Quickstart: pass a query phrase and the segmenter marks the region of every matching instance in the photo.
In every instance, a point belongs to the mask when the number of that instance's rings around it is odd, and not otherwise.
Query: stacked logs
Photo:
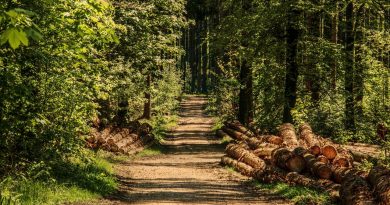
[[[383,167],[376,167],[369,173],[355,169],[353,165],[356,160],[353,153],[328,139],[323,138],[314,134],[310,126],[306,124],[299,126],[299,131],[297,136],[294,126],[288,123],[282,125],[278,127],[279,132],[278,136],[272,135],[256,135],[237,121],[226,122],[224,127],[216,132],[217,136],[222,137],[230,136],[235,141],[227,145],[226,150],[226,156],[222,157],[221,163],[235,168],[243,174],[267,183],[279,181],[313,188],[328,192],[332,199],[341,201],[341,203],[349,205],[356,204],[390,204],[390,170]]]
[[[108,127],[100,131],[93,129],[90,136],[86,140],[86,147],[93,149],[101,149],[112,152],[117,153],[126,154],[130,154],[137,151],[142,148],[151,144],[154,142],[154,137],[151,132],[152,128],[149,124],[145,123],[141,124],[138,122],[133,122],[127,128],[119,127]]]

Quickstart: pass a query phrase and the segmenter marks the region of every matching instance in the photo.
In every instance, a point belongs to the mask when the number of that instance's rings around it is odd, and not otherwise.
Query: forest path
[[[204,109],[207,99],[200,96],[188,96],[181,104],[182,109],[181,111],[179,125],[172,131],[171,136],[167,138],[163,146],[164,150],[164,154],[157,156],[149,157],[145,157],[119,164],[116,169],[120,183],[120,192],[107,199],[92,204],[290,204],[290,203],[273,194],[263,190],[257,190],[249,183],[249,179],[226,169],[219,165],[220,159],[224,152],[224,146],[220,144],[220,140],[216,139],[211,129],[213,125],[213,119],[204,113]]]

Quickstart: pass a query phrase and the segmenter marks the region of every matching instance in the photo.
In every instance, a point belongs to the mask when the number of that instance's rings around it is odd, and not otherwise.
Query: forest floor
[[[101,204],[105,205],[118,204],[291,204],[291,202],[285,200],[267,190],[261,190],[254,187],[251,183],[250,179],[229,170],[223,167],[219,164],[221,156],[224,156],[224,145],[222,145],[220,139],[216,139],[211,129],[214,124],[213,118],[205,114],[204,109],[207,102],[206,98],[198,96],[189,96],[181,104],[180,120],[178,125],[165,140],[162,146],[163,153],[159,155],[142,157],[117,164],[115,168],[120,183],[119,192],[97,202],[81,203],[82,204]]]

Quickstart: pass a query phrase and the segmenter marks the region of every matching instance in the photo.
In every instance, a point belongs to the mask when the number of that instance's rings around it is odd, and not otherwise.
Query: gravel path
[[[212,118],[204,115],[204,106],[207,99],[197,96],[192,96],[181,102],[182,109],[179,125],[171,134],[164,144],[164,154],[152,157],[145,157],[117,165],[116,170],[121,184],[119,192],[108,198],[91,204],[188,204],[291,204],[277,196],[262,190],[256,190],[249,183],[249,179],[238,174],[229,171],[219,165],[220,157],[223,156],[224,148],[214,136],[211,130],[213,123]]]

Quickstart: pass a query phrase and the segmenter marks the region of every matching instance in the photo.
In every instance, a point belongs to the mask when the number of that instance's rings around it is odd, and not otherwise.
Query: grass
[[[328,205],[332,204],[329,197],[326,193],[320,193],[319,191],[300,186],[292,186],[285,183],[277,183],[267,184],[261,183],[257,181],[253,181],[252,184],[256,187],[262,190],[267,190],[275,194],[282,196],[282,197],[290,200],[296,204],[299,205],[313,204],[322,205]]]
[[[312,189],[300,186],[292,186],[285,183],[272,183],[270,184],[262,183],[256,180],[252,180],[250,184],[255,187],[261,190],[266,190],[270,192],[280,196],[293,202],[297,205],[309,205],[307,204],[316,205],[331,205],[332,203],[330,198],[328,194],[319,192],[319,191]],[[228,172],[237,173],[237,172],[234,168],[229,166],[225,166],[225,170],[226,168]]]
[[[153,128],[153,133],[155,137],[159,142],[163,142],[165,137],[168,135],[168,132],[178,125],[179,116],[177,115],[168,115],[164,116],[156,116],[153,120],[149,121],[146,122],[150,124],[151,124]]]
[[[0,205],[12,205],[16,204],[31,205],[41,204],[46,205],[88,201],[90,202],[117,191],[118,183],[114,175],[113,165],[119,163],[129,160],[129,157],[124,155],[118,155],[108,152],[100,150],[96,152],[86,149],[82,149],[79,155],[85,157],[75,157],[62,161],[47,162],[48,164],[42,162],[31,165],[31,170],[26,173],[18,173],[11,177],[0,179]],[[155,116],[152,121],[144,121],[153,125],[153,133],[158,141],[162,142],[169,131],[176,126],[179,119],[177,115],[171,115],[167,116]],[[165,153],[165,148],[159,142],[132,157],[137,158],[148,156],[155,156]]]
[[[155,156],[160,155],[164,153],[166,148],[160,144],[155,144],[148,148],[147,148],[140,152],[135,155],[135,158],[140,158],[150,156]]]
[[[102,153],[94,153],[88,150],[84,150],[89,156],[83,159],[78,158],[74,158],[61,162],[56,162],[50,165],[44,165],[48,169],[43,169],[37,173],[31,173],[24,176],[20,174],[17,176],[9,177],[3,180],[0,185],[0,196],[7,198],[13,198],[14,204],[32,205],[41,204],[58,204],[68,202],[75,202],[96,200],[101,197],[114,192],[117,188],[118,184],[113,174],[112,164],[105,158]],[[2,205],[7,203],[0,204]]]
[[[230,142],[234,140],[230,137],[224,136],[226,137],[223,137],[220,141],[221,144],[226,145],[230,143]]]

